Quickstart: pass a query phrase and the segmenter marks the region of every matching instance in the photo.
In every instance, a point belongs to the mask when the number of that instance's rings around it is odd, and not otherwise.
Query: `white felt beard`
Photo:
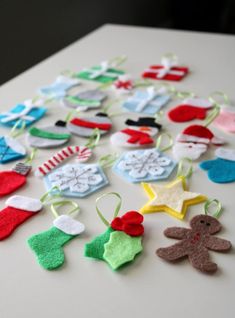
[[[205,144],[201,144],[187,143],[176,142],[172,149],[175,159],[180,160],[186,157],[192,159],[190,160],[195,160],[199,158],[201,155],[207,151],[207,147]]]

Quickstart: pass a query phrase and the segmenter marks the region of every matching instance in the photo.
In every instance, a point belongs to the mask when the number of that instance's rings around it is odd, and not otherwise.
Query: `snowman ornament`
[[[117,132],[112,135],[110,141],[114,146],[131,148],[138,147],[142,147],[152,145],[155,141],[153,137],[158,133],[162,126],[160,124],[156,123],[154,118],[150,117],[143,117],[136,120],[127,119],[125,123],[128,127]]]

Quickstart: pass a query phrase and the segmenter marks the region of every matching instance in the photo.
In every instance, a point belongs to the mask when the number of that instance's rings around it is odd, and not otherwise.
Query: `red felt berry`
[[[125,223],[132,224],[140,224],[142,223],[144,218],[143,219],[143,215],[142,215],[136,211],[129,211],[125,213],[121,218]]]
[[[120,217],[116,217],[111,223],[112,230],[113,229],[118,231],[122,231],[123,229],[123,222],[121,218]]]
[[[142,224],[135,224],[135,225],[124,223],[123,227],[123,231],[127,234],[131,236],[138,236],[143,235],[144,231],[144,228]]]

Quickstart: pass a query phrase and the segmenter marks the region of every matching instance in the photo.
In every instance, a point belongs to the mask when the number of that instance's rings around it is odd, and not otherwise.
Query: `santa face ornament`
[[[141,182],[148,182],[167,179],[175,168],[176,164],[173,160],[164,154],[159,151],[155,148],[144,150],[139,150],[129,151],[121,155],[117,162],[114,164],[113,169],[114,172],[122,177],[126,180],[130,182],[136,183]]]
[[[182,159],[186,157],[194,160],[198,159],[201,155],[207,151],[209,144],[213,144],[218,146],[223,144],[225,142],[221,139],[216,137],[208,128],[201,125],[192,125],[184,129],[182,133],[177,136],[176,141],[173,147],[173,153],[174,157],[178,160]]]
[[[29,129],[27,135],[26,134],[26,139],[28,143],[31,147],[40,148],[52,148],[61,146],[68,142],[71,136],[71,135],[66,127],[66,122],[62,121],[57,121],[54,126],[48,126],[40,128],[33,127]]]
[[[100,134],[103,135],[110,131],[112,127],[112,123],[111,121],[105,113],[99,113],[92,117],[80,117],[74,118],[68,122],[67,127],[70,132],[75,135],[88,138],[94,134],[94,129],[99,129]]]
[[[110,139],[111,142],[114,146],[131,148],[138,147],[142,147],[154,144],[155,140],[153,138],[159,131],[161,129],[161,125],[155,122],[155,119],[151,117],[142,117],[136,121],[129,119],[124,123],[129,127],[113,134]]]
[[[88,90],[83,92],[81,92],[74,96],[66,95],[62,102],[64,106],[82,111],[86,111],[87,110],[101,107],[103,101],[106,99],[107,95],[103,91],[96,89],[92,90]]]

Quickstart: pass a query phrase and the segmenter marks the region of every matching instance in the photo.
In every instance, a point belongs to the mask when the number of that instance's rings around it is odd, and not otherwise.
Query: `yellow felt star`
[[[142,184],[143,187],[150,199],[139,211],[143,214],[150,213],[159,212],[163,211],[179,219],[183,219],[187,211],[188,206],[200,203],[207,200],[207,197],[200,194],[187,191],[185,177],[181,176],[183,177],[179,177],[172,182],[164,186],[160,186],[155,184],[143,183]]]

